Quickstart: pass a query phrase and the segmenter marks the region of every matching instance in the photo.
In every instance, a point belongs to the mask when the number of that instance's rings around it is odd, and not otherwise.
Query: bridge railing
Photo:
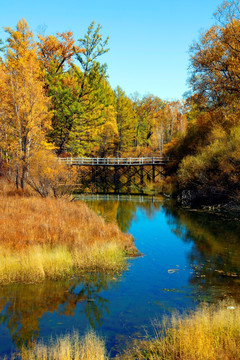
[[[148,157],[126,158],[93,158],[77,157],[73,157],[59,158],[59,160],[62,164],[73,165],[79,165],[86,166],[93,165],[97,166],[97,165],[101,166],[102,165],[114,166],[121,165],[155,165],[163,165],[170,161],[170,157],[161,156],[159,157]]]

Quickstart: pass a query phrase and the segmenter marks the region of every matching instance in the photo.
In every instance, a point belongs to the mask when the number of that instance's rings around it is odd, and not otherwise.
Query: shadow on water
[[[132,233],[135,238],[138,249],[146,255],[142,258],[132,260],[130,270],[118,276],[94,274],[85,274],[81,278],[55,282],[46,282],[39,284],[0,286],[0,355],[9,354],[12,349],[19,348],[24,344],[31,345],[40,338],[47,338],[76,329],[82,334],[91,327],[106,337],[108,349],[118,349],[119,342],[123,347],[125,342],[133,336],[143,337],[145,333],[144,325],[149,330],[153,319],[175,310],[183,311],[194,308],[201,301],[211,302],[228,297],[240,302],[240,220],[197,211],[186,210],[178,208],[170,201],[137,196],[130,199],[125,197],[89,199],[84,199],[93,210],[104,217],[109,222],[117,222],[123,231]]]

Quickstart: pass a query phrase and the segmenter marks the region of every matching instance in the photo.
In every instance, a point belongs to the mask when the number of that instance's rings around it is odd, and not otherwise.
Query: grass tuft
[[[74,332],[72,336],[66,335],[61,337],[52,342],[48,345],[41,343],[37,344],[34,348],[30,349],[23,348],[20,354],[20,359],[23,360],[89,360],[108,360],[106,353],[105,344],[103,340],[96,336],[94,332],[91,331],[82,338],[79,337],[78,333]]]
[[[120,248],[118,244],[114,243],[101,244],[101,247],[96,243],[88,247],[70,250],[63,246],[59,246],[52,248],[43,248],[39,246],[34,246],[20,254],[14,253],[0,248],[0,284],[7,284],[15,282],[34,283],[49,279],[56,280],[64,278],[70,275],[76,275],[83,271],[122,272],[126,267],[126,257],[124,251]]]
[[[231,360],[240,360],[240,305],[227,306],[226,303],[222,303],[215,307],[201,307],[195,312],[183,318],[176,315],[166,322],[164,327],[161,325],[162,330],[158,331],[155,339],[147,341],[136,341],[133,347],[125,352],[125,353],[117,359],[126,360],[190,360],[214,360],[218,359]]]

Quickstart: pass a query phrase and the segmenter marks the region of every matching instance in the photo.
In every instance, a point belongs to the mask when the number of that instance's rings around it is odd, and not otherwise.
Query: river
[[[86,201],[91,208],[110,222],[117,222],[122,230],[133,235],[137,249],[143,254],[139,257],[129,260],[128,270],[118,276],[94,274],[86,274],[80,278],[57,282],[45,282],[41,284],[0,286],[0,356],[7,355],[24,345],[40,339],[46,341],[53,337],[76,330],[81,334],[85,334],[89,329],[93,329],[106,340],[106,346],[111,356],[118,352],[135,338],[143,338],[154,333],[154,322],[157,318],[161,322],[162,317],[176,311],[184,313],[196,308],[201,301],[213,302],[230,297],[240,302],[240,222],[237,218],[178,208],[168,199],[137,196],[85,196],[80,201]]]

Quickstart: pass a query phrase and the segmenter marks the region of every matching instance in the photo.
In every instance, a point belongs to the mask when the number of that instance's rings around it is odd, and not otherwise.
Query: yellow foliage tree
[[[40,63],[38,59],[36,44],[33,39],[33,35],[24,19],[17,23],[16,31],[10,28],[5,29],[9,36],[5,62],[1,64],[0,77],[0,85],[3,89],[0,96],[2,101],[1,108],[1,126],[4,131],[3,136],[7,139],[9,152],[8,156],[13,167],[16,179],[16,186],[23,189],[28,175],[29,166],[29,162],[34,153],[41,148],[48,146],[45,140],[45,133],[50,127],[51,113],[48,112],[49,100],[45,95],[44,90],[43,74]]]
[[[52,196],[57,197],[61,197],[72,192],[77,179],[77,168],[68,166],[60,163],[58,158],[51,150],[42,149],[34,153],[30,160],[29,165],[29,172],[27,180],[27,183],[42,197]]]
[[[98,137],[99,149],[98,154],[99,152],[100,157],[103,157],[108,156],[113,154],[116,149],[117,146],[119,141],[119,137],[117,124],[116,117],[116,112],[113,107],[114,106],[110,105],[104,109],[104,114],[105,122],[102,126],[100,130],[100,133]]]

